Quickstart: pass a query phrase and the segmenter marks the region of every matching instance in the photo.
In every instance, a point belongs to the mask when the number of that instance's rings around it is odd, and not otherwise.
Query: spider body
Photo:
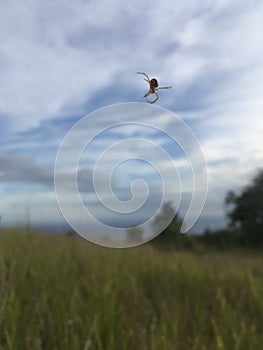
[[[147,81],[149,84],[149,88],[148,92],[144,95],[144,99],[145,97],[147,102],[152,104],[156,102],[159,98],[159,96],[156,91],[157,91],[160,89],[167,89],[172,88],[172,86],[166,87],[159,87],[159,84],[156,78],[154,78],[150,79],[148,75],[146,73],[142,72],[137,72],[137,74],[141,74],[145,76],[147,78],[143,80]],[[147,97],[151,94],[153,94],[156,96],[155,100],[151,101],[149,101]]]
[[[150,88],[156,89],[159,85],[159,84],[157,80],[158,79],[152,78],[150,81]]]

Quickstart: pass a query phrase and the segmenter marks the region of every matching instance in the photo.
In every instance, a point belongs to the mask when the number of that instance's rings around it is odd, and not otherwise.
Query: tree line
[[[217,230],[206,229],[201,235],[189,235],[181,234],[180,229],[183,222],[177,212],[170,224],[154,239],[149,243],[159,247],[170,247],[183,248],[192,247],[198,244],[223,248],[241,246],[254,248],[259,247],[263,247],[263,168],[253,179],[251,183],[245,187],[238,193],[231,190],[227,192],[225,199],[225,203],[226,214],[228,218],[228,224],[225,228]],[[171,202],[168,202],[163,205],[159,215],[156,216],[154,224],[157,227],[164,224],[167,217],[171,217],[171,211],[174,210]],[[133,234],[132,230],[128,232],[129,239],[132,239]],[[142,232],[136,232],[138,241],[138,235],[142,234]]]

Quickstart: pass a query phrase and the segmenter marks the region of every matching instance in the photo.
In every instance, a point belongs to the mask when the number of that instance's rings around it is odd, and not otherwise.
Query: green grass
[[[158,251],[147,245],[127,250],[109,249],[92,245],[80,238],[14,233],[1,233],[0,238],[0,349],[8,350],[39,349],[132,350],[162,350],[224,350],[263,350],[263,261],[262,252],[253,253],[248,251],[224,252],[219,253],[206,251],[192,252],[170,252]]]

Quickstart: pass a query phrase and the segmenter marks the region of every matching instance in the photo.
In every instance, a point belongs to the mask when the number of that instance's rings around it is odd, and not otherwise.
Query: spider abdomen
[[[152,80],[151,78],[150,85],[152,87],[157,88],[159,84],[157,80],[158,79],[153,78]]]

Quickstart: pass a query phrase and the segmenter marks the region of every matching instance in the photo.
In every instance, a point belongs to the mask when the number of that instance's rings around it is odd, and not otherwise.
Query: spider
[[[137,72],[137,74],[141,74],[145,76],[146,78],[143,79],[148,82],[150,86],[149,90],[144,96],[147,102],[152,104],[156,102],[159,98],[159,97],[156,91],[160,90],[161,89],[168,89],[172,88],[172,86],[166,87],[158,87],[159,85],[158,80],[154,78],[150,79],[148,75],[146,73],[142,72]],[[149,101],[147,97],[148,96],[151,94],[154,94],[156,97],[156,99],[152,101]]]

